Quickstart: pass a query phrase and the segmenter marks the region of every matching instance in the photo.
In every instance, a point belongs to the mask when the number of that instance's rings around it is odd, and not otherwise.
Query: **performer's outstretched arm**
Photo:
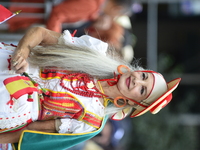
[[[16,50],[12,58],[12,66],[16,72],[17,73],[21,73],[25,72],[28,66],[28,64],[26,60],[27,59],[30,52],[30,48],[32,48],[38,45],[45,44],[57,44],[59,38],[61,34],[47,29],[42,27],[34,27],[27,30],[27,31],[23,37],[19,42]]]

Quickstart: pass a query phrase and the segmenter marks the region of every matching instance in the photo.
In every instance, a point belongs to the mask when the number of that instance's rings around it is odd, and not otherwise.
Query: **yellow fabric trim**
[[[19,141],[18,146],[18,150],[20,150],[22,140],[24,133],[24,131],[27,131],[25,130],[23,131],[22,131]]]
[[[74,107],[74,103],[60,103],[54,102],[49,100],[48,102],[54,104],[66,107]]]
[[[15,147],[14,144],[10,144],[12,145],[12,149],[15,150],[17,149]]]
[[[83,104],[82,105],[82,101],[81,103],[78,98],[71,93],[65,92],[57,92],[52,90],[46,89],[47,90],[52,92],[53,93],[67,93],[68,94],[78,101],[84,109],[83,115],[77,120],[81,121],[85,115],[86,112],[84,111],[86,110]]]
[[[65,92],[61,92],[55,91],[45,88],[47,90],[53,93],[62,93],[62,94],[66,93],[71,95],[71,93]]]
[[[7,84],[6,83],[6,88],[10,90],[9,91],[11,95],[18,91],[28,87],[34,87],[35,89],[35,87],[31,81],[23,80],[16,80],[18,81],[13,81]]]
[[[84,123],[89,125],[97,129],[99,127],[93,126],[95,125],[90,124],[83,120]]]
[[[57,78],[58,79],[62,79],[58,76],[52,77],[45,78],[44,79],[41,75],[42,70],[40,69],[39,77],[44,80],[48,80]]]
[[[57,76],[45,78],[42,77],[41,74],[42,71],[40,69],[40,71],[39,75],[40,73],[39,77],[44,80],[57,79],[61,79],[61,77]],[[72,80],[67,79],[63,79],[67,81],[71,81]],[[73,81],[74,81],[78,79],[74,79]]]
[[[95,114],[95,113],[89,111],[85,111],[88,112],[90,114],[94,115],[95,117],[101,120],[103,120],[103,117],[100,116]]]
[[[91,114],[94,115],[97,119],[102,120],[103,120],[103,117],[101,117],[91,112],[87,111],[85,111],[89,113],[87,114]],[[89,123],[88,123],[84,120],[82,120],[83,122],[95,128],[97,128],[97,127]]]

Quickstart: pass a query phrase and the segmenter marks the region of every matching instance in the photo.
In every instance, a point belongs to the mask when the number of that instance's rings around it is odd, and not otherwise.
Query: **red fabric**
[[[102,120],[98,118],[93,115],[86,112],[85,116],[84,116],[82,121],[95,127],[95,128],[99,128],[101,126]]]
[[[41,118],[38,120],[46,120],[60,118],[72,118],[78,120],[80,120],[86,123],[95,127],[95,128],[99,128],[100,127],[102,122],[102,118],[99,118],[95,115],[84,110],[85,109],[79,101],[71,95],[67,93],[51,91],[50,92],[49,96],[45,96],[45,98],[42,104],[42,111],[39,118]]]
[[[1,5],[0,6],[0,15],[1,13],[0,18],[0,25],[1,23],[2,22],[13,15],[13,13],[12,12]]]
[[[61,78],[67,74],[69,73],[69,71],[63,70],[55,71],[57,70],[49,69],[43,69],[45,70],[41,70],[40,75],[41,78],[44,79],[60,78]]]
[[[172,99],[172,93],[170,93],[167,97],[156,105],[151,109],[149,110],[152,112],[156,110],[156,108],[160,106],[161,105],[163,109]],[[163,106],[162,104],[165,100],[166,102]]]
[[[42,104],[42,110],[41,115],[39,120],[46,120],[60,118],[71,118],[78,119],[78,120],[82,118],[84,114],[83,108],[81,104],[73,97],[67,93],[51,91],[49,91],[49,95],[48,96],[44,96],[44,100]]]
[[[6,87],[7,88],[7,85],[10,84],[13,86],[19,85],[18,86],[21,88],[17,90],[17,89],[6,89],[10,92],[11,97],[15,97],[13,98],[17,99],[23,95],[26,94],[31,94],[35,91],[38,91],[36,87],[31,87],[33,86],[29,84],[30,80],[28,77],[16,76],[15,77],[11,77],[4,80],[3,82]]]
[[[46,24],[48,29],[58,32],[61,32],[62,28],[62,23],[71,23],[84,20],[84,21],[88,21],[96,19],[98,17],[101,6],[105,0],[66,0],[60,4],[53,7],[50,17],[47,22],[47,24]]]

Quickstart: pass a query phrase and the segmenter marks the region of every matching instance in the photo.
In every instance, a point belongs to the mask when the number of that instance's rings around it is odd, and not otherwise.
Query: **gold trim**
[[[39,76],[42,80],[46,80],[57,79],[61,79],[62,77],[55,75],[57,76],[44,78],[42,76],[42,69],[40,69]],[[70,81],[72,80],[70,79],[64,79],[64,80],[69,82]],[[79,79],[74,79],[71,81],[75,81]],[[62,75],[68,75],[66,74],[62,73],[64,74]],[[59,71],[58,72],[59,74]],[[65,71],[65,73],[66,73],[66,72]]]
[[[20,10],[17,11],[13,14],[17,14],[16,15],[20,13],[22,11]]]
[[[91,114],[97,118],[101,120],[103,120],[103,117],[100,116],[95,114],[95,113],[89,111],[85,111],[90,114]]]
[[[104,96],[103,95],[104,103],[103,105],[106,107],[108,104],[110,100],[112,103],[112,100],[107,98]],[[104,94],[105,94],[100,82],[101,81],[97,81],[98,84],[101,92]]]
[[[87,113],[93,115],[94,117],[95,118],[100,120],[103,121],[103,117],[100,117],[100,116],[93,113],[89,111],[86,111],[86,115]],[[87,124],[95,128],[100,128],[89,123],[83,119],[82,121]]]
[[[85,115],[86,111],[85,107],[81,101],[72,93],[68,92],[59,92],[48,89],[47,90],[53,93],[62,93],[62,94],[66,93],[73,97],[76,101],[78,101],[83,108],[83,113],[79,119],[76,120],[81,121],[82,121],[82,120]]]
[[[17,150],[16,149],[14,145],[14,143],[11,144],[13,150]]]

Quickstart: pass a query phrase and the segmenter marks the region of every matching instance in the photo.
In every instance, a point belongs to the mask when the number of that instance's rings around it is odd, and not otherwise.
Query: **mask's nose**
[[[142,84],[144,81],[140,79],[139,79],[136,77],[134,77],[133,82],[134,87],[135,86],[139,84]]]

